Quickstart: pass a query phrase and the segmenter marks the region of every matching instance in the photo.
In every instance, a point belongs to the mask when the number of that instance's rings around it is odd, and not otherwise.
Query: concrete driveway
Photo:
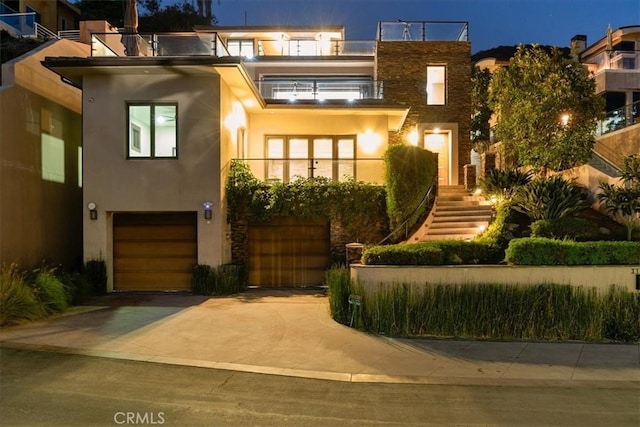
[[[541,343],[408,339],[396,339],[366,334],[334,322],[330,317],[326,296],[321,291],[277,290],[250,290],[240,295],[228,297],[205,297],[186,294],[112,294],[92,300],[92,305],[75,308],[67,315],[28,325],[6,328],[0,331],[0,345],[9,348],[19,348],[232,370],[354,382],[397,382],[447,384],[486,384],[525,385],[533,382],[563,386],[599,385],[609,387],[640,388],[640,345],[565,343]]]

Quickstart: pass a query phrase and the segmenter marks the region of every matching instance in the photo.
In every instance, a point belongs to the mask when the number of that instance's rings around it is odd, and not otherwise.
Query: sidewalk
[[[252,290],[238,296],[217,298],[178,294],[114,294],[96,299],[94,305],[74,308],[74,313],[43,322],[0,330],[0,343],[2,347],[78,354],[152,362],[341,381],[438,384],[519,385],[539,384],[575,387],[590,386],[640,389],[640,345],[565,343],[543,343],[400,339],[368,335],[334,322],[329,315],[326,296],[309,291],[281,290]]]

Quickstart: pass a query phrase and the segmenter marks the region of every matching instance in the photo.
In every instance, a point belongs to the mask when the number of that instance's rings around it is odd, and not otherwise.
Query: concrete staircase
[[[470,195],[463,186],[440,186],[432,211],[418,231],[411,236],[406,242],[411,243],[422,241],[452,239],[465,240],[472,239],[483,232],[491,221],[493,210],[490,202],[480,195]]]

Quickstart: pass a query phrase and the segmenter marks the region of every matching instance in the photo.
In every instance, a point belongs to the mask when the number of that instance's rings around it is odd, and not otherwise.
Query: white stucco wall
[[[198,262],[215,266],[227,261],[224,248],[226,244],[224,233],[225,222],[222,207],[220,161],[220,85],[218,75],[85,75],[83,83],[84,203],[84,260],[101,258],[106,260],[109,277],[108,287],[112,290],[112,212],[175,212],[196,211],[198,220]],[[127,159],[127,113],[126,105],[128,101],[155,101],[176,102],[178,106],[178,159]],[[213,202],[213,219],[208,223],[204,219],[202,204],[205,200]],[[90,220],[87,205],[90,201],[97,204],[98,220]]]
[[[505,265],[491,266],[426,266],[422,267],[412,266],[368,266],[353,264],[351,268],[351,278],[362,284],[367,292],[374,292],[380,284],[390,285],[408,284],[420,287],[429,284],[504,284],[509,285],[568,284],[575,286],[596,287],[600,291],[605,292],[612,285],[621,286],[630,291],[636,290],[636,275],[640,275],[640,265],[630,266],[509,266]]]

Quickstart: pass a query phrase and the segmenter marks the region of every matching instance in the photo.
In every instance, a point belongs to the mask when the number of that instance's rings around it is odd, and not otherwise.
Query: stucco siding
[[[84,180],[85,184],[84,203],[95,202],[98,207],[98,220],[89,219],[89,209],[84,209],[84,233],[85,259],[105,258],[111,272],[111,212],[177,212],[198,211],[198,262],[216,266],[224,261],[221,251],[223,215],[221,204],[220,144],[220,85],[218,76],[176,76],[140,75],[110,76],[90,75],[84,77],[83,88],[84,122]],[[127,140],[126,105],[127,101],[160,101],[177,103],[178,159],[127,159]],[[213,214],[210,222],[204,219],[202,203],[206,201],[213,202]]]

